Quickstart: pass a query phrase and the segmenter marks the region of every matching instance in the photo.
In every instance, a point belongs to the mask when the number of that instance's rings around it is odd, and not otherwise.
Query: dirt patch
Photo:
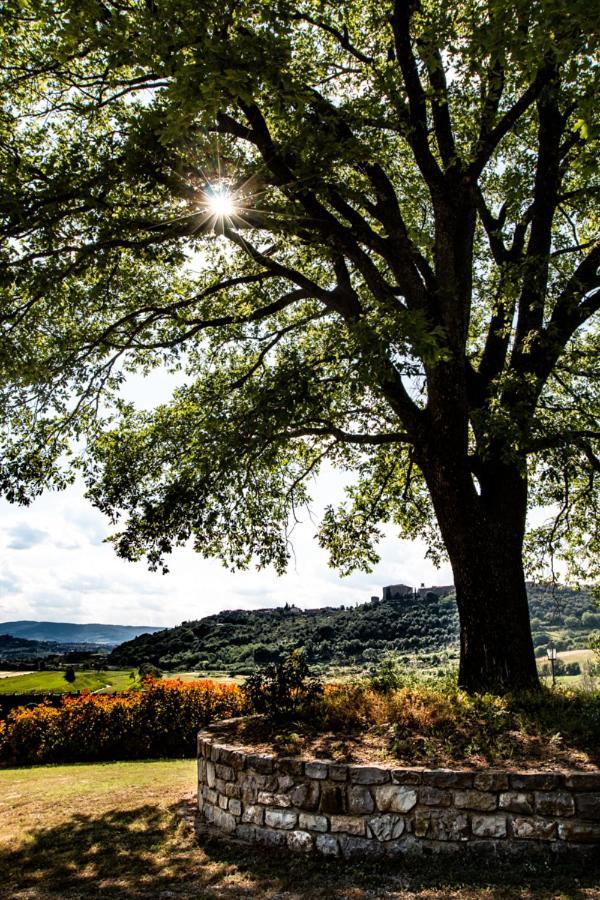
[[[0,671],[0,679],[28,675],[34,674],[34,671]]]
[[[399,745],[392,727],[376,726],[357,733],[319,732],[304,723],[272,724],[262,718],[253,716],[246,719],[233,720],[210,730],[215,738],[249,752],[273,753],[279,755],[332,760],[346,763],[409,767],[442,767],[478,770],[487,769],[492,765],[495,769],[563,772],[575,770],[596,771],[598,767],[597,761],[584,751],[562,746],[559,735],[554,740],[510,731],[507,736],[512,747],[511,755],[490,757],[473,753],[463,759],[444,752],[427,752],[425,737],[415,734],[408,746],[406,741]]]

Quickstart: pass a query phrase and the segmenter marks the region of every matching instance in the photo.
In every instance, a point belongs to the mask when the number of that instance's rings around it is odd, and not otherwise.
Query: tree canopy
[[[0,486],[8,497],[25,501],[45,484],[68,478],[68,454],[85,469],[92,501],[120,522],[115,544],[120,555],[160,566],[173,546],[192,539],[197,550],[234,566],[287,564],[289,521],[310,495],[311,478],[324,462],[359,473],[342,507],[327,510],[318,537],[341,572],[374,564],[381,523],[393,522],[402,536],[424,536],[435,559],[447,551],[457,574],[477,543],[454,539],[454,524],[461,519],[492,546],[514,531],[517,556],[522,550],[521,505],[550,506],[557,514],[527,538],[531,558],[564,556],[578,578],[598,575],[599,375],[597,312],[600,305],[598,214],[597,29],[587,0],[502,3],[492,0],[352,2],[244,0],[7,0],[0,13],[2,68],[0,223],[2,295],[0,402],[4,413]],[[167,365],[187,376],[170,403],[144,413],[118,400],[118,385],[130,370],[147,370]]]

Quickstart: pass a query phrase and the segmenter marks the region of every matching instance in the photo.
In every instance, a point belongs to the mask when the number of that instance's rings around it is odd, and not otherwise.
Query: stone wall
[[[557,774],[547,773],[401,768],[355,765],[246,752],[221,742],[217,726],[198,735],[198,805],[201,819],[245,841],[304,852],[343,857],[397,855],[412,853],[457,851],[461,848],[494,856],[542,851],[556,853],[567,850],[594,856],[600,848],[600,772]]]

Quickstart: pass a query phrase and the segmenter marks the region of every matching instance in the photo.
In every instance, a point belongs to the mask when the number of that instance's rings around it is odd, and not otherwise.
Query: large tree
[[[342,507],[327,510],[318,537],[341,572],[374,564],[381,523],[393,522],[401,535],[426,537],[434,558],[446,552],[453,568],[461,627],[460,683],[469,689],[510,689],[537,685],[523,563],[528,504],[547,506],[556,516],[529,534],[529,549],[566,557],[574,572],[595,578],[598,555],[598,335],[593,318],[600,305],[597,152],[593,101],[598,79],[596,24],[587,0],[422,0],[350,0],[6,0],[0,13],[2,55],[0,258],[3,291],[0,395],[5,423],[0,487],[13,499],[25,500],[47,482],[64,478],[67,452],[82,458],[92,500],[122,524],[114,542],[120,555],[160,566],[173,546],[191,539],[198,551],[237,566],[287,563],[290,525],[323,461],[357,473]],[[180,369],[188,379],[168,403],[143,414],[118,400],[118,385],[126,372],[160,365]]]

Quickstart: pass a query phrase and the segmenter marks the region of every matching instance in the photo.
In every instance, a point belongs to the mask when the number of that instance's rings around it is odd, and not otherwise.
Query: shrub
[[[12,711],[0,729],[0,762],[17,765],[39,763],[89,761],[167,757],[187,757],[195,755],[197,731],[211,720],[239,715],[245,710],[244,696],[237,686],[204,681],[187,682],[168,680],[157,681],[145,680],[141,690],[115,695],[95,695],[84,693],[77,697],[64,697],[58,707],[42,704],[32,708],[21,707]]]
[[[138,673],[140,678],[143,679],[149,677],[154,679],[158,679],[162,678],[162,671],[156,666],[149,662],[144,662],[139,666]]]
[[[566,689],[544,690],[511,696],[471,695],[461,690],[448,677],[425,683],[414,682],[387,693],[375,692],[366,681],[326,686],[311,721],[315,728],[348,733],[372,730],[388,733],[392,750],[399,758],[430,763],[462,762],[472,757],[484,758],[490,763],[511,759],[515,754],[534,755],[552,745],[567,746],[590,753],[597,759],[600,746],[600,692],[587,693]]]
[[[305,715],[314,705],[322,690],[321,682],[312,675],[304,654],[296,650],[279,662],[270,664],[260,671],[253,674],[247,678],[242,690],[251,708],[273,720],[278,720]]]
[[[403,683],[403,673],[398,661],[393,655],[385,655],[380,662],[371,668],[368,679],[370,687],[377,693],[387,694],[394,690],[398,689]]]
[[[67,682],[71,684],[76,680],[76,674],[73,666],[68,665],[66,668],[64,673],[64,677]]]

